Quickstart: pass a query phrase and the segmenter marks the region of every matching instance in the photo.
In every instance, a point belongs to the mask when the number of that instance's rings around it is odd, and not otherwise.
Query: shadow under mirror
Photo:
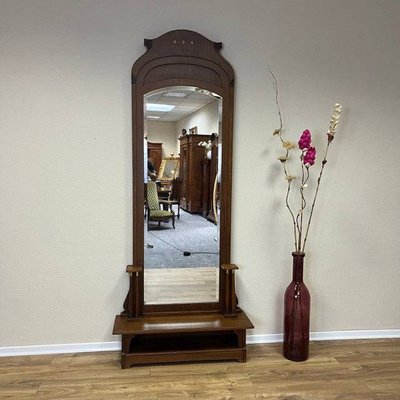
[[[144,95],[144,147],[145,173],[144,266],[144,304],[206,303],[219,301],[219,213],[220,168],[222,153],[221,131],[222,97],[202,88],[184,86],[157,89]]]

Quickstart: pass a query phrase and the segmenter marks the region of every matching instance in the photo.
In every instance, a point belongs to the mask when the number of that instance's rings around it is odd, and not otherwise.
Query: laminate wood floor
[[[248,363],[222,362],[144,366],[121,371],[118,352],[12,357],[0,358],[0,399],[33,400],[80,399],[84,400],[101,399],[139,399],[148,400],[171,399],[202,399],[206,400],[233,399],[322,400],[338,399],[343,400],[400,400],[400,339],[376,340],[313,342],[310,347],[310,359],[302,363],[296,363],[285,360],[281,355],[281,344],[248,345]]]
[[[164,268],[144,269],[144,296],[146,304],[160,304],[183,303],[212,302],[218,302],[218,296],[219,269],[214,267],[201,267],[197,268]]]

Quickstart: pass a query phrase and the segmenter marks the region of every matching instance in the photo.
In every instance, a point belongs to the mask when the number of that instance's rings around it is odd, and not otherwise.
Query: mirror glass
[[[144,117],[145,201],[144,214],[144,304],[194,303],[219,302],[219,213],[220,169],[222,154],[222,135],[221,130],[222,98],[218,95],[202,88],[187,86],[176,86],[160,89],[147,93],[144,97]]]
[[[179,176],[179,168],[180,162],[179,157],[174,157],[172,156],[167,158],[163,158],[158,175],[158,179],[161,180],[172,180]],[[171,153],[172,155],[175,153]]]

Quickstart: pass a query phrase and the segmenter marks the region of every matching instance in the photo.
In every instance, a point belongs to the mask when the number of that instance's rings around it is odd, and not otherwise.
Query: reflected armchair
[[[147,184],[146,200],[147,222],[147,230],[149,230],[150,225],[150,221],[154,221],[158,222],[158,226],[160,227],[161,222],[168,221],[172,218],[172,225],[175,230],[175,215],[173,211],[164,210],[160,210],[159,200],[157,191],[157,187],[156,183],[152,181],[148,181]]]
[[[171,191],[169,196],[167,200],[159,200],[160,204],[162,204],[164,208],[168,208],[172,213],[173,211],[172,206],[177,204],[178,208],[177,215],[178,219],[180,219],[180,204],[182,189],[183,179],[179,177],[172,180]]]

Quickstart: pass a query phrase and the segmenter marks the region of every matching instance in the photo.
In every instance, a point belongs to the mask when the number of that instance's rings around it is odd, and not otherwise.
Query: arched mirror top
[[[138,266],[138,293],[132,304],[135,314],[185,311],[223,311],[227,291],[226,272],[222,272],[222,265],[230,265],[231,233],[231,185],[232,151],[233,103],[234,74],[231,65],[219,54],[223,44],[214,42],[195,32],[187,30],[174,30],[154,39],[144,41],[147,51],[132,66],[132,105],[133,143],[133,265]],[[144,258],[145,236],[143,204],[146,195],[143,183],[145,157],[144,153],[145,113],[145,99],[150,93],[167,88],[186,87],[184,86],[204,89],[221,97],[223,106],[220,113],[219,132],[219,142],[223,142],[221,154],[217,156],[221,165],[219,165],[220,182],[218,196],[220,211],[218,218],[219,232],[219,272],[217,286],[219,294],[217,302],[209,302],[166,304],[146,304],[144,297],[144,272],[145,262]],[[184,167],[182,159],[175,166],[181,171]],[[211,135],[213,132],[197,132],[203,134]],[[175,174],[177,168],[172,168]]]
[[[187,30],[176,30],[167,33],[155,39],[145,39],[144,43],[148,51],[136,61],[132,69],[132,83],[144,86],[146,92],[163,87],[181,85],[192,85],[211,90],[221,95],[222,88],[234,85],[234,75],[232,67],[220,54],[222,43],[214,42],[195,32]],[[194,66],[195,70],[191,71],[189,66]]]

